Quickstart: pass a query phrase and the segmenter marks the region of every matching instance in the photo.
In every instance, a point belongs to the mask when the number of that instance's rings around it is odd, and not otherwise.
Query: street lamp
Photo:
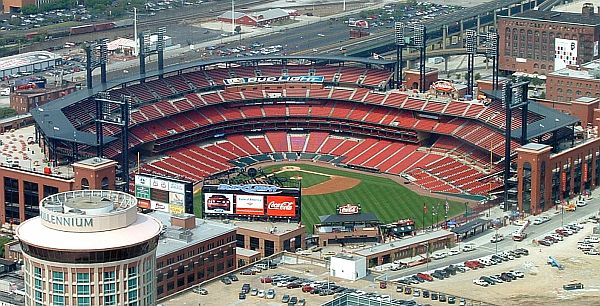
[[[476,42],[477,38],[477,32],[473,30],[466,30],[466,42],[467,64],[467,95],[473,96],[474,78],[473,69],[474,71],[474,57],[476,53],[477,46]]]

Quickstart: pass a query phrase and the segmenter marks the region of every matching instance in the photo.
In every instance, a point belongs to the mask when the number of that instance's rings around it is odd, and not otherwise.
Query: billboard
[[[254,215],[261,216],[265,214],[264,209],[264,196],[248,195],[235,195],[235,206],[236,204],[235,213],[237,214],[250,215]]]
[[[566,68],[567,65],[574,65],[577,63],[578,49],[578,44],[577,40],[571,40],[567,39],[555,38],[555,51],[554,70],[557,71]]]
[[[205,197],[205,202],[204,211],[208,213],[233,214],[233,203],[234,203],[233,199],[234,195],[232,194],[225,194],[207,193],[203,196]]]
[[[272,83],[292,82],[297,83],[324,83],[324,76],[262,76],[260,77],[229,78],[223,80],[225,85],[244,85],[249,84]]]
[[[138,200],[138,207],[144,209],[150,209],[162,211],[174,214],[183,213],[193,213],[192,184],[189,182],[163,177],[140,174],[136,174],[134,180],[134,191],[135,195]]]
[[[217,184],[204,184],[202,188],[203,200],[203,217],[236,218],[240,217],[255,220],[260,220],[269,221],[275,219],[285,219],[300,220],[301,216],[301,206],[300,189],[296,187],[284,187],[267,184],[230,184],[221,183]]]
[[[296,213],[296,199],[291,196],[267,196],[267,216],[284,217],[294,217]]]

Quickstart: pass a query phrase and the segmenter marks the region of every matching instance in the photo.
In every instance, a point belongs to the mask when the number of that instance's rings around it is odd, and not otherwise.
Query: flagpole
[[[423,207],[422,220],[422,228],[424,233],[425,231],[425,225],[424,221],[426,212],[427,211],[427,207],[425,203]]]

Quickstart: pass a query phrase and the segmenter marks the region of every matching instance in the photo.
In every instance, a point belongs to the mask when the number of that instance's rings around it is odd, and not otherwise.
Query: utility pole
[[[134,56],[138,56],[139,52],[139,44],[137,32],[137,9],[138,8],[134,7],[134,37],[135,43],[134,52]]]
[[[235,11],[234,0],[232,0],[231,5],[231,10],[232,14],[231,16],[232,28],[231,30],[232,34],[235,34]]]

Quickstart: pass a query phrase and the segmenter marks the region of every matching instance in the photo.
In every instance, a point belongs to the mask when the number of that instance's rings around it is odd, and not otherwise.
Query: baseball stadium
[[[572,117],[538,105],[514,112],[510,126],[506,126],[506,114],[502,104],[488,99],[467,101],[437,97],[412,90],[395,90],[395,62],[379,59],[338,56],[257,56],[240,58],[220,58],[166,67],[161,70],[100,84],[54,101],[32,111],[36,124],[36,135],[50,159],[59,164],[99,155],[120,161],[121,185],[132,187],[129,176],[138,173],[154,174],[192,182],[199,190],[205,179],[238,173],[250,167],[255,167],[301,181],[304,188],[302,218],[311,224],[326,208],[346,203],[360,203],[365,210],[377,212],[386,222],[409,217],[419,222],[424,206],[450,200],[450,215],[464,213],[466,208],[451,199],[487,199],[503,190],[503,161],[517,157],[515,150],[523,145],[519,138],[509,139],[510,156],[506,155],[505,129],[520,130],[524,117],[529,125],[546,124],[548,130],[531,140],[542,143],[562,137],[557,131],[566,126],[554,126],[554,132],[545,121]],[[573,124],[565,119],[562,123]]]

